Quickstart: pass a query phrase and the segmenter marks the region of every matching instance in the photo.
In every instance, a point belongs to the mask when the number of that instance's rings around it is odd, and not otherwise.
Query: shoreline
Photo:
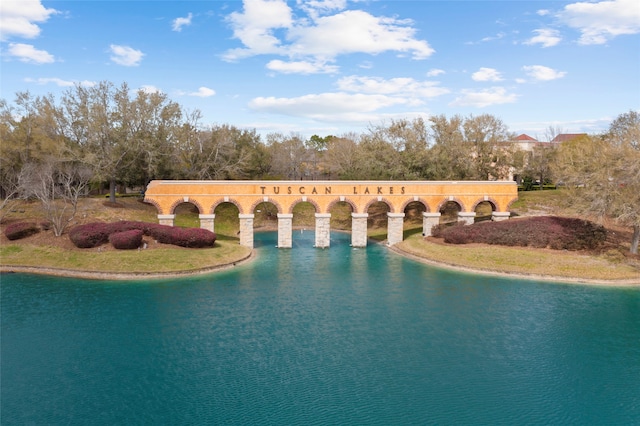
[[[25,273],[63,277],[88,279],[93,280],[112,280],[119,281],[149,279],[161,279],[196,276],[227,270],[253,261],[258,256],[253,248],[250,253],[245,257],[230,263],[197,269],[169,272],[117,272],[89,271],[44,267],[8,265],[0,265],[0,274]],[[395,246],[388,246],[385,241],[369,240],[370,243],[383,245],[396,254],[421,263],[439,268],[467,273],[507,278],[515,278],[569,284],[603,286],[608,287],[640,287],[640,280],[631,279],[613,280],[597,280],[575,277],[566,277],[547,275],[507,272],[496,270],[472,268],[455,264],[437,261],[410,253]]]
[[[251,252],[245,257],[230,263],[192,270],[188,270],[169,272],[122,272],[87,271],[45,267],[27,266],[0,265],[0,274],[23,273],[73,278],[79,278],[93,280],[110,280],[119,281],[153,279],[160,279],[197,276],[227,270],[248,263],[257,257],[255,250],[251,250]]]
[[[609,287],[640,287],[640,280],[631,279],[613,280],[597,280],[575,277],[565,277],[546,275],[506,272],[487,269],[480,269],[442,262],[436,261],[407,252],[395,246],[387,246],[392,252],[418,262],[440,268],[473,274],[478,274],[506,278],[513,278],[542,281],[566,284],[587,285]]]

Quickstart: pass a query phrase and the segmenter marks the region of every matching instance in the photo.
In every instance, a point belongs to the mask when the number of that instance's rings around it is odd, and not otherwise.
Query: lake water
[[[278,251],[276,233],[256,234],[257,260],[221,273],[182,279],[121,282],[92,281],[21,274],[2,275],[1,295],[1,424],[6,425],[224,424],[229,425],[280,425],[575,424],[640,425],[640,290],[595,287],[490,277],[446,271],[410,261],[376,244],[364,249],[349,248],[350,234],[332,234],[331,249],[313,249],[313,232],[295,232],[294,249]]]

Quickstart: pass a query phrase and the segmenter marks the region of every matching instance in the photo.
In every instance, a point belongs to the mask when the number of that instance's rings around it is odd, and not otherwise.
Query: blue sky
[[[492,114],[502,119],[511,131],[544,139],[550,125],[567,133],[603,131],[618,114],[640,109],[640,3],[636,0],[586,1],[358,1],[336,0],[154,1],[91,1],[3,0],[0,4],[1,55],[0,97],[12,103],[16,92],[29,90],[34,95],[52,93],[58,97],[73,84],[91,85],[107,79],[117,85],[126,81],[131,88],[163,92],[187,110],[201,110],[203,125],[228,123],[242,128],[255,128],[261,135],[271,132],[331,135],[365,131],[369,126],[387,123],[392,119],[417,117]]]

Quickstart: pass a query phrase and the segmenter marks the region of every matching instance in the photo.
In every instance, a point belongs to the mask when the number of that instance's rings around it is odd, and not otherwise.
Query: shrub
[[[110,225],[105,223],[91,223],[83,225],[79,225],[73,228],[69,232],[69,238],[76,247],[81,248],[93,248],[108,242],[110,231]]]
[[[18,222],[9,225],[6,227],[4,232],[6,237],[10,240],[15,240],[22,239],[40,232],[40,228],[34,223],[22,222]]]
[[[116,232],[109,235],[109,242],[117,249],[135,249],[141,246],[142,243],[143,231],[139,229],[133,229],[129,230],[120,232]]]
[[[93,248],[110,241],[110,235],[134,231],[139,231],[144,235],[150,236],[161,243],[181,246],[191,248],[195,248],[212,247],[216,240],[216,234],[210,231],[198,228],[182,228],[137,221],[122,221],[109,224],[103,223],[94,223],[77,226],[70,231],[69,236],[72,242],[79,248]],[[122,243],[126,246],[129,244]]]
[[[216,240],[216,234],[205,229],[197,228],[173,228],[171,232],[171,240],[170,244],[191,248],[196,248],[213,247]]]
[[[465,222],[461,221],[457,221],[459,222],[444,223],[436,225],[433,226],[431,230],[431,236],[435,237],[436,238],[443,238],[444,234],[444,232],[448,229],[455,227],[460,227],[465,225]]]
[[[604,227],[585,220],[549,216],[547,217],[538,217],[498,222],[484,222],[466,226],[455,226],[438,229],[438,235],[444,238],[445,242],[453,244],[464,244],[473,242],[509,246],[527,246],[539,248],[550,248],[560,250],[587,250],[597,248],[605,242],[606,236],[606,231]]]

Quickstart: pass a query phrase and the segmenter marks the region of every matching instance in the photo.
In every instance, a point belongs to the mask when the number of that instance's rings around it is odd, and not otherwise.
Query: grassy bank
[[[217,241],[215,247],[206,249],[188,249],[173,247],[166,247],[144,250],[103,250],[99,249],[71,250],[62,247],[52,246],[43,246],[31,244],[3,244],[0,248],[1,265],[36,267],[94,272],[135,273],[172,273],[193,270],[214,268],[240,261],[250,255],[251,250],[241,246],[236,241]]]
[[[70,242],[67,235],[57,238],[48,231],[17,241],[8,241],[4,235],[0,235],[0,263],[6,270],[8,266],[27,266],[99,272],[130,273],[171,273],[212,268],[235,263],[248,256],[252,251],[238,244],[239,221],[237,208],[229,203],[216,209],[215,227],[218,238],[213,249],[187,249],[148,242],[148,250],[115,250],[107,246],[94,249],[77,249]],[[405,218],[404,241],[397,247],[410,254],[440,263],[481,270],[533,275],[543,275],[590,280],[640,280],[640,259],[621,255],[628,247],[626,236],[622,236],[620,247],[601,254],[591,254],[543,249],[474,245],[448,245],[422,238],[422,212],[408,210]],[[76,223],[99,221],[135,220],[157,222],[155,208],[134,199],[119,199],[117,205],[112,205],[99,198],[82,199]],[[533,191],[519,194],[520,198],[512,207],[512,212],[519,216],[545,214],[573,216],[573,212],[562,206],[562,191]],[[374,204],[369,212],[368,233],[370,238],[381,241],[386,239],[386,205]],[[4,220],[2,228],[12,221],[41,221],[43,217],[38,203],[22,203]],[[256,207],[254,222],[256,229],[277,229],[277,213],[273,205],[266,204]],[[299,203],[294,210],[293,226],[311,229],[315,226],[315,209],[310,203]],[[338,203],[332,211],[331,223],[332,229],[351,230],[351,210],[346,203]],[[199,226],[198,211],[190,205],[180,205],[176,212],[175,226]]]
[[[623,280],[640,280],[640,269],[636,266],[622,262],[616,259],[610,259],[605,255],[587,255],[576,252],[561,251],[546,249],[535,249],[516,247],[507,247],[480,245],[448,245],[437,242],[426,240],[419,234],[413,234],[397,245],[398,249],[412,255],[446,265],[458,266],[477,270],[537,276],[549,276],[567,278],[602,281]]]

